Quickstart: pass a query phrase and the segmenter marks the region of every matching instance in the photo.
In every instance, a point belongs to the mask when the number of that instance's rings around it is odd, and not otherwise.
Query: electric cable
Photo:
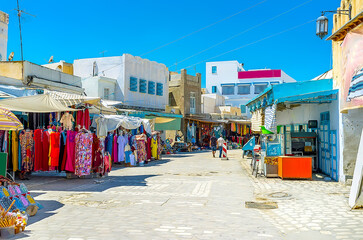
[[[194,34],[204,30],[213,26],[219,23],[229,19],[233,17],[251,9],[269,0],[264,0],[252,6],[238,12],[225,18],[213,23],[199,29],[181,37],[177,39],[162,45],[147,52],[140,55],[140,57],[141,57],[155,51],[172,44],[190,36]]]
[[[179,64],[185,61],[198,55],[216,47],[241,35],[254,29],[265,24],[274,20],[290,12],[307,4],[313,1],[314,0],[309,0],[305,2],[288,10],[273,17],[267,20],[248,29],[234,35],[220,42],[209,47],[190,56],[182,60],[177,62],[177,64]],[[174,64],[168,67],[168,68],[172,67],[176,65],[176,63],[174,63]]]
[[[224,55],[241,49],[246,47],[257,43],[273,37],[280,35],[289,31],[291,31],[303,26],[312,22],[316,21],[316,19],[314,19],[309,21],[291,28],[284,30],[278,33],[276,33],[261,39],[255,41],[244,45],[240,47],[227,51],[215,56],[209,58],[199,62],[195,64],[189,65],[190,66],[183,68],[186,69],[187,69],[210,60]]]

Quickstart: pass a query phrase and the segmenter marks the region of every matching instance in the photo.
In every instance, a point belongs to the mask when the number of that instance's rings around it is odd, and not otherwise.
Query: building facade
[[[221,106],[225,106],[225,97],[219,94],[202,94],[201,98],[202,98],[201,104],[203,105],[201,107],[203,115],[204,114],[215,113],[221,113],[220,109],[218,108]]]
[[[201,114],[201,74],[197,72],[196,76],[191,75],[187,74],[187,70],[182,69],[180,74],[174,72],[170,72],[169,87],[169,98],[168,105],[166,108],[166,112],[170,112],[179,113],[184,116],[186,115]]]
[[[42,66],[55,70],[65,73],[73,75],[73,65],[72,63],[68,63],[62,60],[60,62],[56,62],[42,65]]]
[[[12,85],[18,87],[28,87],[44,89],[55,91],[67,92],[68,93],[83,94],[81,78],[73,75],[68,74],[42,66],[26,61],[4,61],[0,63],[0,84],[8,85]]]
[[[294,82],[296,81],[281,70],[272,70],[268,69],[256,70],[250,70],[246,71],[243,67],[243,65],[237,61],[222,61],[218,62],[206,62],[206,88],[209,93],[216,93],[225,96],[226,105],[228,105],[240,108],[243,115],[249,117],[249,115],[246,107],[246,103],[264,91],[269,86],[286,82]]]
[[[95,58],[81,59],[75,60],[73,66],[75,74],[83,79],[95,76],[99,76],[114,79],[116,80],[116,86],[115,91],[109,93],[114,95],[114,100],[122,101],[125,106],[134,107],[140,107],[153,109],[163,111],[168,103],[168,84],[169,74],[168,70],[164,64],[159,63],[138,57],[133,56],[129,54],[123,54],[123,56]]]
[[[7,47],[8,35],[8,31],[9,15],[1,11],[0,12],[0,61],[6,61],[7,59]]]
[[[105,100],[115,100],[115,96],[113,93],[115,92],[117,83],[116,79],[108,78],[100,76],[93,76],[95,77],[83,78],[82,79],[82,86],[85,92],[88,97],[100,97]]]
[[[351,6],[351,20],[347,15],[341,14],[335,14],[333,18],[333,34],[327,39],[332,41],[333,73],[334,87],[339,89],[339,126],[340,132],[339,136],[340,148],[340,157],[342,161],[340,181],[350,183],[352,180],[356,161],[358,160],[358,149],[360,142],[363,125],[363,99],[362,88],[355,84],[362,82],[363,58],[362,59],[363,43],[363,0],[342,0],[340,6],[337,10],[348,10]]]

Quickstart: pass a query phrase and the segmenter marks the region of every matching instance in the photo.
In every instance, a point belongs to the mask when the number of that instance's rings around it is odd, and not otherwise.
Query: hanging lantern
[[[319,17],[316,22],[316,35],[319,36],[322,40],[328,33],[328,18],[325,16],[323,15]]]

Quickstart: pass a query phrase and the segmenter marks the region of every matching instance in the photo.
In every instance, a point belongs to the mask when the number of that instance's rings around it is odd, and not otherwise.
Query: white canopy
[[[22,97],[0,100],[0,106],[8,109],[12,111],[29,112],[42,113],[53,112],[76,111],[78,110],[66,107],[61,103],[53,98],[48,94],[41,94],[38,95]]]
[[[94,118],[92,126],[97,128],[97,135],[100,136],[106,136],[107,132],[115,130],[119,128],[119,127],[123,127],[125,129],[136,129],[140,127],[142,123],[144,127],[146,132],[151,134],[151,129],[149,121],[146,119],[141,119],[141,118],[122,115],[103,115],[105,116],[100,116],[96,118]]]

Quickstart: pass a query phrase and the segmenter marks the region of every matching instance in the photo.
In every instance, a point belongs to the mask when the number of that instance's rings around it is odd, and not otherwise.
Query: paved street
[[[359,239],[363,239],[363,211],[349,211],[347,204],[347,196],[349,189],[335,182],[314,181],[292,181],[276,179],[254,178],[250,176],[248,162],[240,158],[240,150],[229,151],[230,161],[222,161],[217,158],[213,159],[210,152],[190,153],[168,156],[163,159],[142,167],[113,169],[109,177],[100,179],[67,179],[57,176],[33,176],[31,181],[25,182],[32,193],[44,207],[36,216],[32,217],[26,232],[17,237],[32,239],[185,239]],[[245,208],[245,201],[274,201],[278,204],[278,209],[261,210]]]

